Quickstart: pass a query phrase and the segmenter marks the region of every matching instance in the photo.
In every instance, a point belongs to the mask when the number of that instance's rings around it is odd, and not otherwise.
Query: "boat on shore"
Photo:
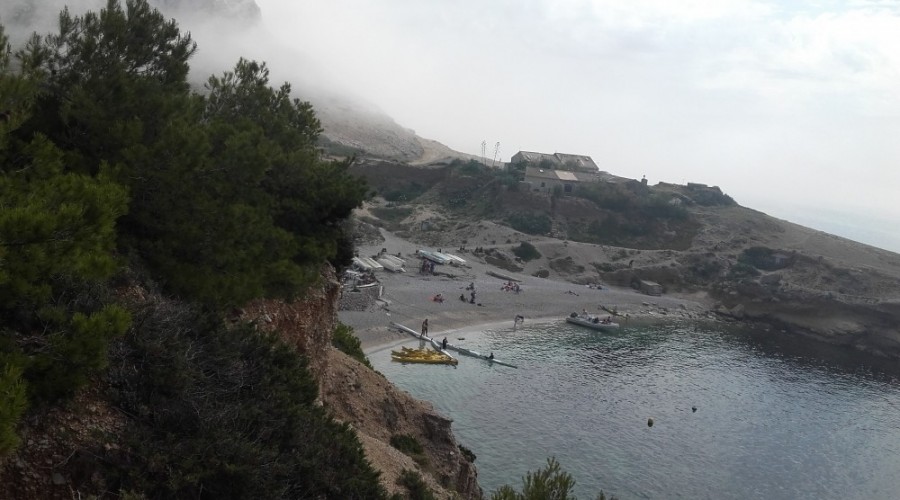
[[[405,267],[405,261],[401,258],[385,254],[381,256],[376,260],[385,268],[393,272],[405,272],[404,265]]]
[[[601,319],[597,316],[588,314],[578,314],[573,312],[570,316],[566,318],[566,322],[589,328],[600,331],[616,331],[620,326],[619,324],[608,320]]]
[[[423,258],[427,259],[437,264],[444,265],[449,263],[450,259],[442,254],[435,252],[420,249],[416,250],[416,254]]]
[[[378,262],[374,259],[366,257],[353,257],[352,262],[357,268],[363,271],[369,271],[373,272],[378,271],[383,271],[384,269],[383,265]]]

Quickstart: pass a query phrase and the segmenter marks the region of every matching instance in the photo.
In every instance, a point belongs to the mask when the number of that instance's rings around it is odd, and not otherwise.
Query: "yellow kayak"
[[[457,360],[450,356],[436,351],[421,349],[414,349],[403,347],[401,351],[391,351],[392,360],[400,362],[422,363],[433,364],[457,364]]]

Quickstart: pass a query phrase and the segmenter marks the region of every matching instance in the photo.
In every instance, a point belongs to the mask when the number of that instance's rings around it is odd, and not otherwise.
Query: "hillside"
[[[666,184],[642,187],[638,181],[623,182],[586,195],[561,196],[532,192],[512,174],[461,161],[418,166],[388,161],[362,160],[351,169],[379,193],[357,217],[423,246],[473,249],[480,246],[488,260],[511,271],[581,284],[597,282],[636,288],[641,280],[657,281],[667,293],[705,293],[723,318],[764,323],[775,329],[888,356],[900,356],[900,332],[895,328],[900,319],[900,255],[805,227],[738,205],[724,194],[697,187]],[[541,256],[525,262],[511,253],[522,241],[532,244]]]

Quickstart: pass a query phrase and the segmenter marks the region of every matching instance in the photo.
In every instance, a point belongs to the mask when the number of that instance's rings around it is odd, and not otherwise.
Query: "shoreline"
[[[364,310],[339,310],[338,317],[342,323],[353,328],[364,352],[373,352],[387,345],[395,345],[411,336],[389,328],[392,321],[418,331],[423,320],[427,318],[432,336],[452,335],[456,332],[507,326],[511,327],[516,314],[524,316],[526,325],[538,322],[562,321],[573,312],[585,311],[602,316],[610,314],[604,308],[617,310],[618,314],[636,320],[644,318],[708,319],[712,306],[710,298],[704,293],[649,296],[630,288],[607,286],[593,288],[557,279],[541,278],[525,274],[506,271],[467,254],[467,263],[460,267],[446,265],[438,266],[436,274],[419,274],[417,262],[421,259],[415,254],[419,246],[382,229],[383,242],[358,247],[359,255],[375,255],[384,247],[390,255],[400,255],[406,259],[408,270],[401,272],[379,271],[376,276],[384,291],[379,299]],[[521,292],[503,290],[504,280],[487,273],[500,272],[520,280]],[[475,304],[471,300],[470,284],[476,290]],[[431,299],[441,293],[445,299],[439,303]]]
[[[395,329],[389,328],[388,329],[398,334],[398,338],[394,339],[373,339],[369,338],[369,342],[363,345],[363,353],[367,355],[383,351],[410,342],[418,342],[415,338],[408,334],[399,332]],[[467,335],[473,333],[480,333],[486,330],[497,329],[508,323],[508,321],[492,321],[492,322],[473,324],[429,333],[429,336],[436,339],[454,334],[466,333]],[[536,318],[529,321],[528,325],[552,323],[559,320],[559,318],[551,317],[546,317],[542,318]],[[456,340],[464,340],[460,337],[456,337]],[[371,337],[371,335],[366,335],[366,337]]]

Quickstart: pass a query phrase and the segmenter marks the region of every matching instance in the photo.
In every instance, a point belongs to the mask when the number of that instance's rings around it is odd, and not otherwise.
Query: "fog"
[[[895,2],[858,0],[777,2],[732,0],[699,1],[525,0],[474,1],[365,0],[257,0],[262,18],[238,23],[209,22],[208,15],[180,19],[200,45],[193,65],[196,74],[218,73],[232,67],[238,55],[268,61],[275,81],[290,80],[300,92],[341,94],[380,109],[401,125],[462,152],[491,157],[497,142],[502,161],[520,150],[590,154],[602,169],[620,176],[678,183],[699,182],[718,186],[744,206],[811,227],[899,252],[900,238],[893,226],[900,217],[900,168],[900,9]]]

